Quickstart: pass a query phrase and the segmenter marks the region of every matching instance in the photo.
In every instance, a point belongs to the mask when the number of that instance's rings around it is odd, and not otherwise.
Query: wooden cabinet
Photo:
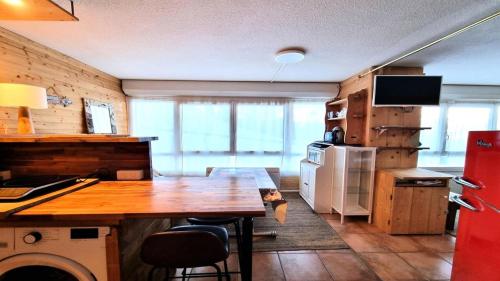
[[[390,234],[442,234],[445,230],[445,224],[447,212],[449,190],[449,180],[452,176],[445,174],[422,169],[390,169],[386,170],[380,170],[376,173],[373,222],[379,228]]]
[[[376,148],[368,147],[334,146],[334,168],[333,177],[332,208],[341,215],[341,223],[344,223],[344,216],[367,216],[371,224],[372,204],[375,167],[375,162]]]

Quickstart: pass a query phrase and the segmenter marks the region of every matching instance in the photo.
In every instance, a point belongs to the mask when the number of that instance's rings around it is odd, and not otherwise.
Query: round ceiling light
[[[286,49],[288,50],[283,50],[278,52],[275,56],[275,61],[281,64],[288,64],[297,63],[301,61],[305,58],[305,51],[300,49]]]

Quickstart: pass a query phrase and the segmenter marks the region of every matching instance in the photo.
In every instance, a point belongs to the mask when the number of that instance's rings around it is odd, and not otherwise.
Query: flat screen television
[[[425,76],[403,75],[376,75],[374,79],[374,83],[373,106],[388,107],[399,107],[422,106],[426,106],[439,105],[442,80],[442,76]]]

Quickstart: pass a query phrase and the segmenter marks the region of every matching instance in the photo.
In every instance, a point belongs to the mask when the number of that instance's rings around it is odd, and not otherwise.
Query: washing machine
[[[6,227],[0,229],[0,281],[42,280],[75,281],[107,281],[106,252],[105,238],[110,232],[109,227]]]

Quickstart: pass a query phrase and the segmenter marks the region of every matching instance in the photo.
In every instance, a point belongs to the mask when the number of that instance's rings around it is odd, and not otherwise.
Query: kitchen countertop
[[[63,134],[65,135],[52,134],[40,135],[42,134],[22,135],[16,134],[18,135],[4,135],[0,136],[0,143],[79,143],[83,142],[100,143],[104,143],[125,142],[129,143],[136,142],[144,142],[158,140],[158,137],[137,137],[125,135],[113,135],[91,134],[77,134],[71,135]]]
[[[424,169],[418,168],[411,168],[407,169],[385,169],[382,171],[387,171],[393,174],[395,178],[406,179],[424,179],[428,178],[441,179],[449,179],[453,177],[453,175],[442,173]]]
[[[24,200],[18,201],[4,201],[0,202],[0,219],[6,219],[9,215],[51,200],[53,199],[87,187],[93,185],[99,181],[96,179],[87,179],[84,181],[80,182],[68,187],[32,198]]]
[[[265,209],[256,183],[253,178],[219,178],[197,177],[175,177],[171,178],[156,179],[152,181],[118,181],[100,182],[91,186],[21,211],[10,216],[11,220],[33,221],[112,220],[119,220],[133,218],[166,218],[195,216],[200,217],[229,216],[252,217],[265,216]]]

